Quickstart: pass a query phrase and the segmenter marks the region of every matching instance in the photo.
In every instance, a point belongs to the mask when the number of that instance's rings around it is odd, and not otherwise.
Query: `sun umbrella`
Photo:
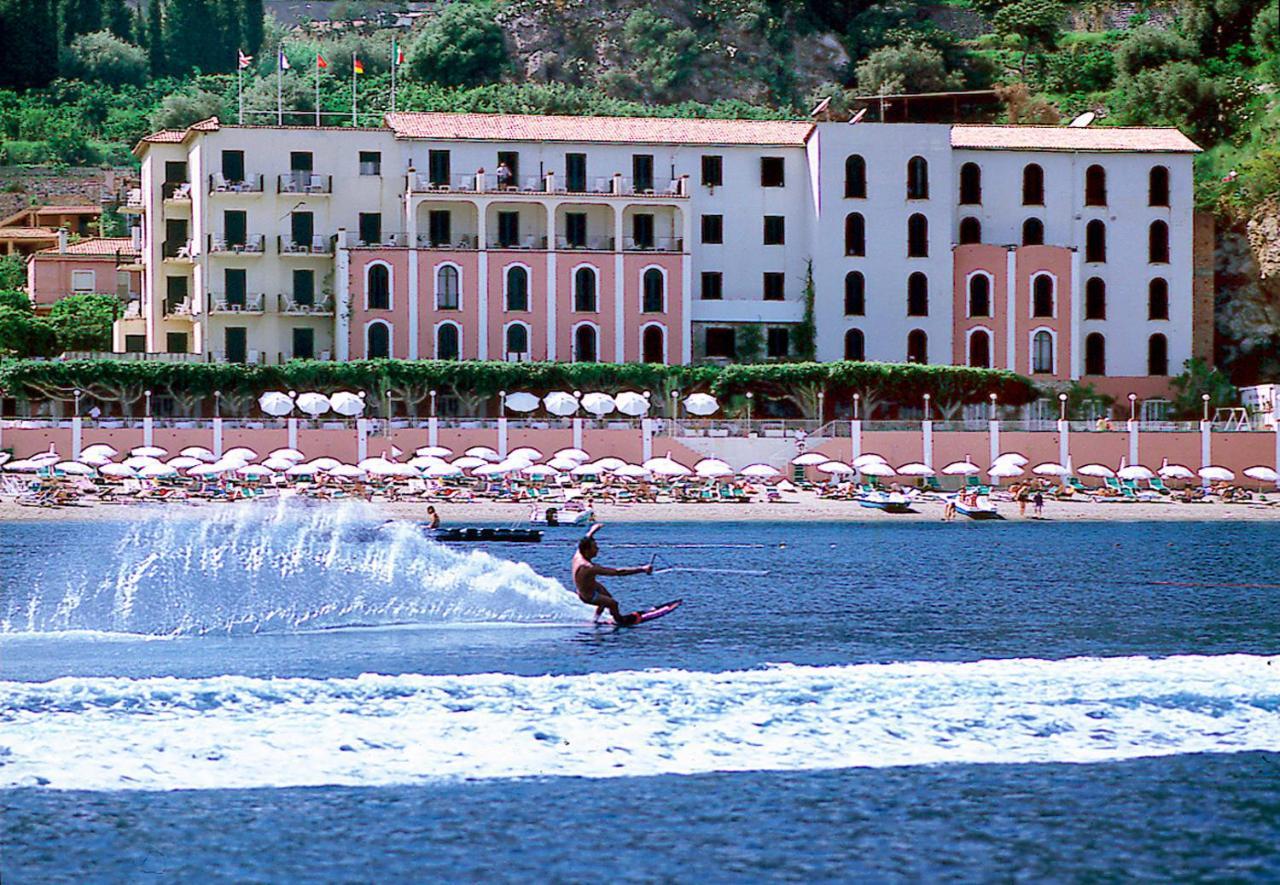
[[[444,463],[443,459],[437,456],[420,456],[410,459],[407,464],[416,469],[421,470],[434,464]]]
[[[1193,479],[1195,475],[1188,467],[1178,464],[1166,464],[1158,470],[1160,476],[1167,479]]]
[[[569,472],[575,476],[595,476],[606,471],[596,464],[582,464],[571,468]]]
[[[926,477],[935,475],[936,471],[928,465],[921,462],[911,462],[897,468],[897,474],[904,476],[919,476]]]
[[[316,469],[322,471],[326,471],[331,470],[341,465],[341,462],[334,458],[325,456],[317,458],[307,463]]]
[[[176,475],[177,471],[173,468],[167,465],[160,463],[148,464],[138,469],[137,475],[146,478],[157,478]]]
[[[468,455],[455,459],[452,464],[462,470],[474,469],[490,463],[483,458]]]
[[[258,402],[260,409],[266,414],[277,417],[283,417],[293,411],[294,402],[287,394],[277,391],[267,391],[260,395]]]
[[[642,466],[654,474],[665,476],[684,476],[691,475],[692,471],[686,466],[675,461],[668,456],[650,459],[644,462]]]
[[[780,471],[768,464],[756,463],[744,467],[739,473],[744,476],[751,478],[762,479],[767,479],[779,476]]]
[[[122,463],[136,470],[139,470],[144,467],[161,463],[157,457],[150,455],[136,455],[125,459]]]
[[[1145,481],[1153,478],[1156,474],[1148,468],[1139,464],[1124,467],[1117,471],[1117,475],[1120,479],[1129,480]]]
[[[54,470],[61,472],[68,475],[92,475],[95,471],[95,467],[75,461],[61,461],[54,464]]]
[[[82,453],[79,462],[93,467],[99,467],[112,462],[110,457],[100,453]]]
[[[829,457],[819,452],[807,452],[792,459],[791,464],[804,467],[816,466],[827,461]]]
[[[108,463],[99,468],[99,472],[104,476],[115,478],[125,478],[134,477],[136,474],[135,470],[123,464]]]
[[[1098,478],[1115,478],[1115,472],[1105,465],[1096,464],[1087,464],[1079,468],[1077,471],[1080,475]]]
[[[956,476],[964,476],[975,475],[981,472],[980,467],[966,458],[966,460],[949,463],[943,467],[941,472],[945,475]]]
[[[357,479],[366,477],[366,471],[355,465],[341,463],[327,471],[328,475],[340,479]]]
[[[81,453],[82,455],[103,456],[107,457],[108,459],[113,458],[118,454],[118,450],[107,444],[101,443],[91,445],[84,448]]]
[[[419,448],[415,451],[415,455],[422,457],[435,457],[446,458],[453,454],[453,450],[447,447],[438,446],[428,446]]]
[[[247,463],[258,457],[257,453],[252,449],[245,447],[235,447],[223,453],[221,460],[227,461],[234,460],[238,460]]]
[[[380,456],[368,457],[358,462],[357,465],[359,468],[368,472],[373,468],[392,463]]]
[[[1011,478],[1021,476],[1024,472],[1022,467],[1011,461],[996,462],[987,471],[988,475],[996,479],[1005,478]]]
[[[130,450],[130,455],[135,456],[161,458],[168,454],[167,450],[161,447],[155,446],[141,446]]]
[[[884,464],[888,462],[882,456],[874,453],[861,454],[850,463],[857,471],[868,465],[877,463]]]
[[[586,461],[590,459],[590,454],[580,448],[566,448],[557,451],[553,454],[557,458],[564,458],[580,462]]]
[[[312,463],[305,463],[303,464],[295,464],[288,467],[284,471],[287,476],[312,476],[321,470]]]
[[[885,462],[872,462],[860,468],[861,473],[867,476],[880,477],[888,477],[894,475],[894,469]]]
[[[540,477],[546,477],[558,475],[561,471],[548,465],[532,464],[520,469],[521,474],[537,478]]]
[[[793,492],[797,491],[797,488],[791,481],[784,479],[775,485],[775,487],[778,491],[789,492]]]
[[[443,462],[439,462],[425,466],[422,471],[424,476],[434,478],[440,478],[460,475],[463,471],[454,465]]]
[[[543,399],[543,404],[546,410],[552,414],[563,417],[569,416],[575,413],[579,407],[578,400],[569,393],[561,391],[554,391],[546,395]]]
[[[246,465],[247,461],[236,459],[230,459],[224,458],[209,466],[218,468],[219,472],[232,472]]]
[[[166,465],[180,471],[189,469],[198,466],[204,462],[197,458],[188,456],[178,456],[167,460]]]
[[[305,455],[300,451],[290,448],[282,448],[271,451],[267,457],[287,460],[296,463],[305,460]]]
[[[818,465],[817,469],[822,472],[835,475],[838,474],[852,474],[858,471],[849,464],[835,460],[830,460]],[[874,467],[883,466],[878,462],[873,462],[865,466]],[[889,469],[886,475],[892,475],[892,470]],[[873,475],[881,475],[879,474],[870,474]]]
[[[533,394],[526,392],[516,392],[506,395],[504,402],[506,408],[519,413],[524,413],[531,412],[538,408],[540,401],[538,397]]]
[[[354,417],[363,413],[365,406],[365,401],[363,397],[354,393],[343,391],[335,392],[329,399],[331,409],[338,414],[348,417]]]
[[[515,449],[508,453],[508,458],[526,458],[532,461],[536,461],[542,458],[542,453],[536,448],[526,446]]]
[[[698,416],[704,416],[711,415],[719,409],[719,404],[714,397],[704,393],[696,393],[687,397],[684,401],[685,409],[691,414]]]
[[[490,462],[496,462],[501,460],[501,456],[494,449],[483,446],[475,446],[468,449],[464,452],[464,456],[478,458]]]
[[[615,476],[631,479],[646,479],[651,477],[651,471],[640,465],[627,463],[613,471]]]
[[[1262,483],[1272,483],[1280,481],[1280,475],[1272,468],[1262,465],[1247,468],[1243,471],[1243,475],[1247,477],[1258,481]]]
[[[617,457],[611,456],[607,456],[592,462],[603,470],[608,471],[614,471],[626,465],[627,462]]]
[[[44,462],[39,462],[28,459],[22,459],[11,461],[3,465],[3,469],[9,472],[24,473],[33,473],[40,469],[44,466]]]
[[[264,465],[249,464],[241,467],[235,471],[239,475],[248,478],[264,478],[275,475],[276,471]]]
[[[585,394],[581,401],[582,408],[599,418],[616,410],[616,404],[613,398],[606,394],[598,392]]]
[[[304,413],[314,418],[330,410],[331,406],[329,398],[317,392],[308,392],[299,395],[296,401],[297,408]]]
[[[420,475],[419,471],[415,468],[406,464],[387,461],[374,467],[368,468],[368,472],[374,475],[403,478],[414,478]]]
[[[706,458],[694,464],[694,471],[698,476],[706,478],[717,478],[735,475],[735,471],[727,462],[714,458]]]
[[[647,413],[650,407],[650,400],[646,395],[630,391],[623,391],[614,398],[615,406],[620,413],[633,417],[639,417]]]
[[[297,462],[288,459],[275,457],[271,457],[263,461],[261,465],[273,472],[285,472]]]
[[[489,464],[485,464],[472,470],[474,476],[493,476],[502,475],[511,472],[512,467],[500,463],[496,464]]]
[[[1055,476],[1060,477],[1068,475],[1070,472],[1064,465],[1054,462],[1045,462],[1032,467],[1033,474],[1044,476]]]
[[[992,464],[1009,463],[1015,464],[1020,467],[1024,467],[1029,463],[1029,459],[1020,453],[1012,452],[1008,453],[1000,453]]]
[[[555,457],[546,462],[548,465],[560,471],[570,471],[581,462],[569,458]]]
[[[206,448],[197,446],[191,446],[181,450],[179,454],[186,457],[194,457],[205,463],[211,463],[218,458],[213,452]]]
[[[1235,478],[1235,474],[1227,468],[1215,465],[1210,465],[1200,469],[1197,474],[1203,479],[1210,482],[1232,482]]]

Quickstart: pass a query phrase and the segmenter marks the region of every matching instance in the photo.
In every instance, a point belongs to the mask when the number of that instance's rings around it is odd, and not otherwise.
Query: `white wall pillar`
[[[477,343],[477,358],[483,360],[488,358],[488,320],[489,310],[487,286],[488,278],[488,263],[486,221],[487,204],[478,200],[477,205],[478,218],[477,237],[478,252],[477,257]]]
[[[1000,428],[998,420],[993,419],[988,421],[989,433],[989,451],[990,463],[994,463],[1000,454]]]
[[[546,277],[547,301],[546,314],[547,318],[546,339],[546,348],[547,360],[554,362],[557,358],[557,313],[556,309],[557,287],[557,257],[555,252],[550,250],[554,248],[554,231],[551,225],[552,214],[548,209],[548,236],[549,244],[546,256]]]
[[[642,461],[646,461],[652,458],[653,420],[647,417],[641,419],[642,445]],[[1280,434],[1277,438],[1280,439]]]
[[[1210,421],[1201,421],[1199,424],[1201,439],[1200,451],[1201,461],[1200,467],[1209,466],[1212,462],[1212,433],[1211,429],[1212,425]]]
[[[508,452],[508,419],[505,417],[499,417],[497,424],[497,451],[500,457],[505,459]]]
[[[351,359],[350,336],[350,311],[351,297],[349,281],[350,265],[350,254],[345,245],[345,229],[338,229],[338,245],[335,258],[335,313],[334,350],[336,361],[346,361]]]
[[[368,420],[364,418],[356,418],[357,440],[357,461],[362,461],[368,457],[368,440],[367,440],[369,429],[368,424]]]
[[[582,449],[583,433],[583,423],[581,418],[576,417],[572,419],[573,436],[573,440],[572,444],[574,448]]]
[[[1069,427],[1069,422],[1065,420],[1058,420],[1059,444],[1059,463],[1065,467],[1070,471],[1072,468],[1069,437],[1070,432]]]
[[[1139,449],[1138,430],[1139,422],[1135,420],[1129,420],[1127,423],[1128,437],[1128,456],[1130,464],[1139,464]]]
[[[143,444],[146,446],[153,446],[153,419],[149,416],[143,418]]]
[[[216,458],[221,458],[223,447],[223,420],[219,417],[212,418],[212,439],[211,450]]]
[[[615,323],[614,346],[615,355],[614,362],[625,362],[625,317],[626,313],[625,306],[624,256],[623,251],[624,241],[623,206],[614,204],[614,279]]]
[[[293,417],[287,418],[288,440],[288,447],[295,450],[298,450],[298,419]]]
[[[1007,251],[1006,273],[1007,277],[1006,296],[1006,369],[1016,372],[1017,358],[1017,341],[1018,331],[1016,300],[1017,270],[1016,251],[1011,248]]]
[[[438,418],[432,415],[428,420],[428,446],[438,446]]]
[[[682,285],[682,311],[680,328],[681,340],[680,361],[686,364],[692,362],[692,339],[691,324],[692,302],[692,263],[690,254],[693,234],[692,214],[687,203],[681,210],[683,222],[682,231],[681,267]],[[688,182],[687,176],[684,183],[687,190]]]
[[[862,421],[853,419],[850,423],[851,449],[851,462],[861,456],[862,452],[862,442],[861,438],[862,428]]]
[[[922,422],[922,462],[927,465],[932,466],[933,454],[933,423],[930,419]]]
[[[79,416],[74,416],[71,423],[72,429],[71,454],[71,460],[79,460],[82,446],[82,418]]]
[[[1067,356],[1069,360],[1068,365],[1069,377],[1077,381],[1083,373],[1083,345],[1081,335],[1083,313],[1082,258],[1080,250],[1074,250],[1071,257],[1071,278],[1069,282],[1071,297],[1070,324],[1070,350]]]

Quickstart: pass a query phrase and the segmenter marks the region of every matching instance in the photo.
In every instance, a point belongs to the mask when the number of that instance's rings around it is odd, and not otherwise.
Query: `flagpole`
[[[352,127],[358,127],[357,116],[357,102],[356,65],[357,57],[355,52],[353,52],[352,63]]]
[[[244,66],[240,62],[240,54],[238,50],[237,59],[237,86],[238,108],[238,116],[237,125],[243,125],[243,92],[242,87]]]
[[[282,90],[282,77],[284,53],[283,44],[278,45],[277,62],[277,125],[282,127],[283,123]]]
[[[396,39],[393,38],[392,54],[391,61],[391,112],[396,113],[396,72],[398,65],[398,45]]]
[[[315,70],[315,123],[316,127],[321,127],[320,90],[320,73],[319,56],[317,52],[317,58],[314,64]]]

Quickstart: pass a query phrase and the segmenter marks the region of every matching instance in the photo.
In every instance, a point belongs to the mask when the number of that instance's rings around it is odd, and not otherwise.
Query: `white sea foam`
[[[610,777],[734,770],[789,770],[965,763],[1094,762],[1199,752],[1280,751],[1280,657],[1231,655],[1136,658],[930,662],[830,667],[779,666],[727,674],[673,670],[530,678],[499,674],[462,676],[366,675],[353,679],[259,679],[229,676],[200,679],[65,678],[45,683],[0,682],[0,785],[100,790],[404,784],[434,779],[546,776]]]

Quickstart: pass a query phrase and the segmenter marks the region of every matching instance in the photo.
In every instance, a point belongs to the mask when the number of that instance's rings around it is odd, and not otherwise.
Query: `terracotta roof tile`
[[[69,214],[98,214],[102,211],[99,205],[84,204],[82,205],[48,205],[39,207],[35,210],[38,216],[48,215]]]
[[[386,115],[386,123],[397,137],[440,140],[460,140],[703,145],[756,145],[803,146],[813,129],[813,124],[805,121],[726,120],[694,118],[598,117],[452,113],[396,113]]]
[[[96,256],[135,255],[139,254],[130,237],[116,238],[105,238],[96,237],[85,239],[67,246],[66,254],[80,256]],[[40,251],[40,255],[60,254],[56,246]]]
[[[181,143],[184,139],[186,134],[185,130],[166,129],[153,133],[142,138],[140,142],[147,143]]]
[[[9,227],[7,228],[0,228],[0,237],[14,239],[31,239],[56,238],[58,232],[51,228],[41,227]]]
[[[1124,127],[1007,126],[956,125],[951,128],[951,144],[954,149],[1107,152],[1200,152],[1200,148],[1179,130],[1171,128]]]

